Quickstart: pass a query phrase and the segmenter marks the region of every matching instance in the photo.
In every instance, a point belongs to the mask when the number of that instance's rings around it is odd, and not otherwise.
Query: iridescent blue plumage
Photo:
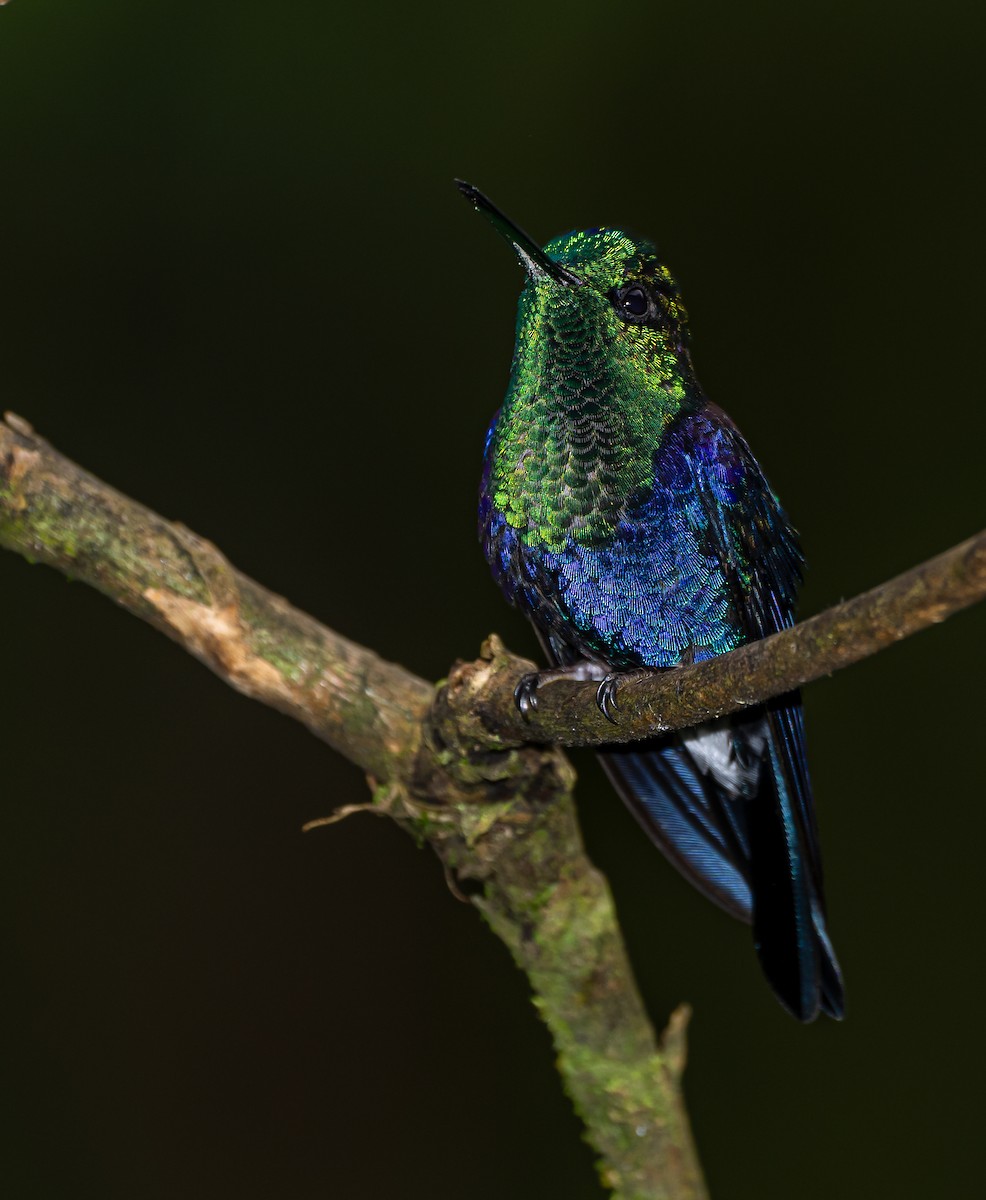
[[[480,500],[480,530],[487,558],[508,599],[529,616],[554,667],[597,674],[638,668],[665,669],[715,656],[791,624],[802,561],[793,530],[744,440],[726,415],[706,400],[692,369],[685,316],[675,283],[650,246],[617,230],[598,229],[559,238],[541,251],[496,213],[497,225],[513,243],[530,275],[521,300],[511,385],[487,437]],[[790,695],[693,730],[602,753],[601,759],[617,790],[666,856],[701,891],[740,919],[751,922],[763,970],[781,1001],[801,1020],[812,1020],[820,1009],[838,1018],[843,1012],[842,980],[828,937],[799,696]],[[537,680],[525,694],[535,704]]]

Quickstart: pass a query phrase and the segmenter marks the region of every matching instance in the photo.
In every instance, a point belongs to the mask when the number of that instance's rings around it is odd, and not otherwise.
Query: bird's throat
[[[548,371],[532,372],[515,363],[515,373],[488,450],[489,484],[492,502],[528,545],[556,551],[573,541],[584,546],[607,541],[620,518],[648,495],[654,476],[654,461],[666,427],[687,400],[687,389],[681,377],[652,378],[642,387],[639,380],[622,378],[612,364],[571,363],[556,355]]]

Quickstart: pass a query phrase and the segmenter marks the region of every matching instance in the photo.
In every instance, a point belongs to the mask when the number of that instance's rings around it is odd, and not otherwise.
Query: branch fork
[[[476,885],[470,899],[528,976],[535,1004],[554,1038],[562,1078],[600,1158],[600,1173],[618,1200],[700,1200],[706,1196],[681,1095],[688,1009],[678,1008],[660,1041],[655,1037],[630,970],[607,883],[584,854],[572,797],[575,775],[560,747],[628,741],[687,727],[778,695],[850,664],[986,596],[986,531],[879,587],[780,633],[709,661],[622,682],[619,723],[615,726],[597,709],[595,683],[554,682],[539,692],[537,710],[524,719],[513,701],[517,682],[535,666],[511,654],[492,634],[476,662],[458,662],[438,688],[317,622],[233,568],[215,546],[116,492],[55,451],[21,418],[9,413],[0,425],[0,545],[86,582],[172,638],[239,691],[293,717],[366,771],[374,800],[308,824],[309,829],[363,809],[390,816],[435,849],[448,875]]]

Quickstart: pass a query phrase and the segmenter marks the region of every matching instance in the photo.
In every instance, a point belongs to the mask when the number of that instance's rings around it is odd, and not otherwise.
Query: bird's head
[[[659,258],[653,244],[616,228],[604,227],[569,233],[552,239],[543,248],[510,221],[473,186],[459,182],[460,190],[513,247],[528,276],[520,301],[517,335],[517,357],[541,380],[577,395],[592,387],[603,367],[616,392],[680,388],[690,374],[687,316],[674,277]]]

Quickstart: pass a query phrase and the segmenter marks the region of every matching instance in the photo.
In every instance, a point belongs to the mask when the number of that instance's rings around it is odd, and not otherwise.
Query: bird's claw
[[[616,697],[617,687],[621,677],[619,672],[609,672],[599,684],[596,693],[596,703],[605,718],[614,725],[618,723],[614,714],[619,708]]]
[[[540,682],[540,675],[536,672],[523,675],[514,691],[514,699],[517,707],[522,716],[527,720],[538,708],[537,692]]]
[[[613,714],[618,707],[615,696],[617,684],[622,678],[619,672],[609,671],[600,676],[605,669],[599,664],[586,659],[566,666],[553,668],[545,671],[528,673],[521,677],[514,691],[514,700],[522,716],[527,720],[538,710],[538,691],[546,683],[563,680],[574,682],[600,681],[596,693],[596,702],[605,717],[613,724],[617,723]]]

